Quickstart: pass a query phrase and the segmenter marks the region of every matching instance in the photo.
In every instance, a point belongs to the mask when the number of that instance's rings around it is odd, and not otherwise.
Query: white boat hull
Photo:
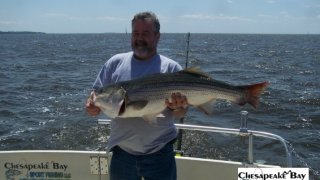
[[[0,180],[38,180],[43,179],[66,180],[94,180],[99,179],[108,180],[109,178],[108,166],[111,158],[111,154],[101,151],[62,151],[47,150],[43,151],[0,151]],[[247,165],[241,162],[227,161],[186,157],[176,157],[177,169],[177,175],[179,180],[204,180],[215,179],[232,180],[237,179],[238,167],[246,167]],[[277,167],[275,166],[261,165],[255,164],[258,167]]]

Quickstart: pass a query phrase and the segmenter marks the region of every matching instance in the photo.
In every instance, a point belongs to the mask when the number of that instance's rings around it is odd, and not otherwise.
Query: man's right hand
[[[90,94],[89,98],[87,99],[86,106],[86,110],[88,114],[92,116],[96,116],[100,114],[101,111],[100,108],[95,106],[94,104],[95,94],[93,90]]]

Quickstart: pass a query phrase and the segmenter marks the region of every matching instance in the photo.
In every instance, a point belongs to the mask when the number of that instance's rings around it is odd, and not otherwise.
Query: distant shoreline
[[[0,34],[47,34],[42,32],[37,32],[25,31],[0,31]]]
[[[24,31],[0,31],[0,35],[3,34],[50,34],[63,35],[70,34],[68,35],[94,34],[120,34],[131,35],[131,33],[115,32],[110,32],[92,33],[50,33],[42,32]],[[271,34],[265,33],[190,33],[194,35],[204,34],[208,34],[225,35],[294,35],[292,36],[299,35],[314,35],[319,36],[320,34],[314,34],[310,33],[304,34],[295,34],[287,33],[289,34],[283,33],[269,33]],[[185,34],[187,33],[175,32],[163,32],[160,34]]]

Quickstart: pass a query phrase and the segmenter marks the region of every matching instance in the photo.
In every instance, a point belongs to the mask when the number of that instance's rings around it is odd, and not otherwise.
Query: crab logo
[[[9,169],[5,172],[6,178],[6,180],[14,180],[17,179],[13,176],[17,176],[21,174],[22,174],[21,171],[14,169]]]

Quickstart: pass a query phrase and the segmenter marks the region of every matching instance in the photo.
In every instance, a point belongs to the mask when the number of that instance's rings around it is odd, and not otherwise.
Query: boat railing
[[[207,132],[221,133],[238,135],[239,136],[244,137],[248,137],[249,141],[248,142],[248,165],[253,164],[254,159],[253,156],[253,138],[254,136],[258,137],[262,137],[279,141],[283,146],[285,150],[286,153],[287,167],[292,167],[292,155],[287,145],[287,141],[285,139],[278,135],[272,133],[260,131],[248,130],[247,127],[247,120],[248,112],[246,111],[241,111],[241,122],[240,127],[239,129],[225,128],[210,126],[205,126],[186,124],[178,124],[180,123],[175,124],[175,125],[177,129],[186,130],[198,131]],[[111,121],[112,120],[106,119],[98,119],[98,124],[105,125],[110,125]]]

